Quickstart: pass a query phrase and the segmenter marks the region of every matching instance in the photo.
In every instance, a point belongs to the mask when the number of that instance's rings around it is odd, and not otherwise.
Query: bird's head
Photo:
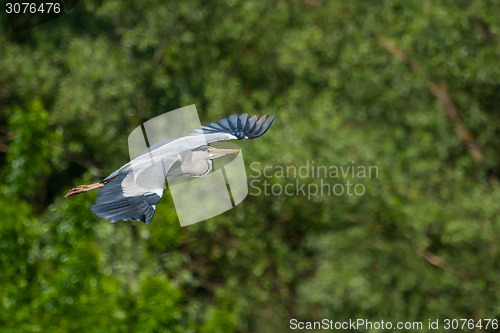
[[[198,154],[202,158],[206,160],[210,160],[221,157],[231,154],[240,153],[240,149],[224,149],[207,146],[203,146],[194,150],[195,154]]]

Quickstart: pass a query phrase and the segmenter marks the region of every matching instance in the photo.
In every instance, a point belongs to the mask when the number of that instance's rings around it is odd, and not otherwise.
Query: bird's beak
[[[224,156],[230,154],[239,153],[242,151],[239,149],[226,149],[212,148],[212,149],[211,153],[218,157]]]
[[[240,152],[242,150],[236,149],[224,149],[216,148],[212,147],[212,152],[211,150],[210,155],[213,157],[209,157],[212,159],[224,156],[231,154],[235,154]]]

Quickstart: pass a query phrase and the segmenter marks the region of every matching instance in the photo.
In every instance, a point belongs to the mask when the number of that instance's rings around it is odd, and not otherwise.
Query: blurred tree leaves
[[[49,125],[49,113],[44,108],[40,99],[35,99],[26,105],[26,110],[22,110],[21,107],[15,107],[10,117],[8,126],[14,133],[14,139],[10,142],[7,158],[8,166],[5,177],[6,181],[10,186],[6,188],[10,193],[8,194],[18,193],[22,195],[26,198],[33,197],[37,192],[41,191],[45,184],[46,178],[51,169],[51,158],[59,152],[53,150],[57,145],[57,134],[51,131]]]

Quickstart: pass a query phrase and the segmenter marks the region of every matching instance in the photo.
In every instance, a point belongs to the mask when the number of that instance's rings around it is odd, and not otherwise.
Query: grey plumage
[[[212,169],[212,159],[240,151],[232,149],[219,149],[204,145],[218,141],[252,139],[263,135],[270,127],[275,117],[266,115],[259,118],[255,116],[249,118],[246,113],[239,116],[235,114],[220,120],[198,128],[183,137],[161,141],[153,145],[141,154],[112,173],[101,182],[89,185],[80,185],[67,192],[66,197],[93,189],[99,188],[98,196],[91,210],[97,215],[112,222],[135,219],[149,224],[154,216],[156,206],[160,201],[165,185],[165,178],[192,177],[202,177],[208,174]]]

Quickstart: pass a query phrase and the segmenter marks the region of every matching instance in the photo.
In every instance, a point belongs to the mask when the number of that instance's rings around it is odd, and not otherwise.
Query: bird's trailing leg
[[[66,198],[73,195],[78,194],[92,190],[98,188],[102,187],[108,182],[99,182],[101,183],[96,183],[88,185],[80,185],[73,188],[64,196]]]

